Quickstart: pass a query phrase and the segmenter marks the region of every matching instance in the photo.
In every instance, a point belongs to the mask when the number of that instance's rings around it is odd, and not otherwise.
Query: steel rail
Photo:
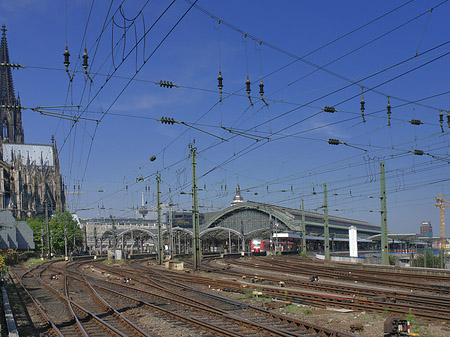
[[[103,306],[109,310],[111,310],[118,318],[122,320],[130,327],[136,331],[142,336],[146,337],[150,337],[152,336],[148,334],[118,311],[103,298],[93,287],[89,281],[87,281],[86,277],[82,274],[78,272],[75,272],[77,274],[82,278],[80,280],[80,278],[73,275],[69,274],[67,276],[77,280],[86,284],[89,288],[95,297]],[[71,271],[71,273],[74,273],[74,271]]]
[[[441,297],[430,295],[426,296],[421,294],[398,290],[383,290],[360,286],[354,287],[328,282],[315,282],[289,279],[286,277],[276,277],[264,275],[264,283],[271,282],[275,284],[283,282],[285,287],[297,287],[313,289],[328,293],[332,293],[343,294],[351,296],[363,296],[368,299],[375,297],[384,297],[386,302],[387,301],[392,298],[405,304],[409,303],[412,305],[423,304],[432,305],[437,307],[448,306],[450,299],[449,297]],[[261,278],[261,274],[253,274],[248,272],[244,274],[238,273],[238,271],[233,271],[215,268],[206,269],[211,272],[228,275],[235,277],[238,275],[247,277],[257,281]]]
[[[32,301],[40,314],[47,322],[58,336],[61,337],[65,337],[57,327],[56,325],[46,313],[45,310],[44,306],[40,303],[40,301],[33,297],[30,292],[26,289],[20,278],[18,276],[14,271],[12,271],[19,283],[21,287],[29,297]]]
[[[271,316],[280,320],[293,323],[297,326],[301,326],[308,330],[320,331],[327,336],[334,336],[336,332],[341,334],[338,336],[354,336],[349,334],[329,329],[294,319],[260,308],[255,307],[241,302],[238,303],[239,307],[244,308],[248,308]],[[221,311],[226,315],[230,315],[228,311],[223,310],[213,307],[202,302],[196,301],[190,298],[173,292],[163,288],[162,290],[176,296],[182,298],[186,302],[193,302],[203,307],[211,308],[215,311]],[[181,287],[197,292],[201,293],[210,297],[216,296],[209,293],[205,293],[200,291],[185,284],[181,284]],[[162,287],[158,285],[152,280],[141,272],[139,276],[152,281],[152,285],[160,289]],[[112,273],[117,273],[118,271],[112,268],[102,266],[99,268]],[[162,279],[166,277],[160,273],[157,273],[158,282],[167,282]],[[223,302],[225,298],[221,297],[215,297]],[[142,290],[132,288],[132,290],[138,292]],[[234,314],[233,316],[246,320],[246,319],[238,316]],[[126,272],[129,273],[133,270],[127,269]],[[283,329],[277,329],[281,332],[285,332]],[[109,284],[112,282],[100,281]],[[236,306],[237,301],[232,304]],[[230,304],[233,301],[227,300]],[[135,278],[133,282],[138,282]],[[180,287],[180,284],[176,285]],[[121,267],[121,272],[123,272]]]
[[[310,276],[311,275],[315,275],[323,277],[339,279],[338,278],[348,277],[348,281],[354,281],[370,283],[380,285],[389,286],[404,287],[410,289],[423,291],[427,292],[449,294],[450,292],[450,287],[432,284],[417,284],[417,282],[408,282],[402,281],[401,283],[398,279],[395,281],[391,281],[373,276],[361,274],[352,271],[351,273],[334,273],[329,271],[330,267],[324,268],[306,266],[310,268],[290,265],[289,267],[285,265],[280,265],[277,262],[271,261],[271,264],[265,263],[259,263],[262,265],[250,265],[249,263],[241,261],[234,261],[235,264],[247,267],[259,268],[263,267],[267,270],[276,271],[280,272],[301,274]],[[391,277],[395,277],[392,274]]]
[[[154,305],[148,302],[113,290],[99,285],[94,285],[94,287],[98,288],[104,291],[112,293],[114,295],[125,298],[129,300],[137,303],[141,305],[144,305],[156,310],[177,318],[183,321],[186,321],[201,327],[205,327],[208,329],[226,336],[235,337],[241,337],[245,336],[234,332],[226,330],[221,327],[217,327],[206,322],[196,319],[189,317],[184,316],[156,305]]]
[[[94,320],[109,331],[118,336],[123,337],[127,337],[127,335],[123,333],[83,307],[72,300],[70,298],[68,291],[67,277],[67,273],[64,273],[64,285],[65,283],[64,292],[65,295],[60,294],[57,290],[52,287],[44,282],[41,277],[38,278],[32,273],[29,274],[36,278],[40,284],[54,293],[58,296],[66,301],[69,308],[72,316],[76,323],[80,333],[85,337],[89,337],[88,333],[79,319],[77,314],[75,312],[74,306],[80,311],[95,319]],[[40,277],[42,274],[40,272]]]
[[[325,307],[330,304],[338,305],[339,307],[373,311],[376,310],[382,312],[387,308],[389,308],[391,312],[406,314],[410,313],[411,306],[399,303],[392,303],[362,300],[353,298],[354,297],[349,298],[319,294],[309,293],[298,291],[270,287],[259,284],[244,284],[246,288],[251,288],[262,291],[280,300],[289,300],[302,303],[314,304],[321,307]],[[421,307],[419,312],[418,309],[413,309],[412,313],[418,316],[446,321],[450,321],[450,312],[448,309],[444,310],[437,308],[427,308]],[[216,282],[235,291],[243,292],[242,283],[237,284],[229,281],[221,281]],[[208,278],[209,283],[210,285],[212,280]],[[186,287],[189,285],[182,284]],[[193,282],[192,278],[190,281]]]
[[[266,325],[250,321],[250,320],[234,315],[230,314],[219,309],[215,309],[207,308],[202,305],[198,305],[170,297],[157,294],[146,290],[134,288],[124,285],[102,280],[98,280],[98,282],[120,287],[138,293],[142,293],[159,298],[197,309],[198,310],[205,311],[211,314],[218,315],[219,317],[237,321],[248,326],[253,326],[253,328],[262,329],[266,331],[269,331],[279,336],[283,336],[287,337],[292,336],[304,336],[304,334],[299,334],[283,331],[279,329],[273,328]],[[124,297],[142,304],[148,305],[159,310],[166,310],[159,307],[138,299],[99,285],[94,283],[94,286],[106,291],[108,291],[116,295]],[[202,325],[207,324],[210,328],[212,325],[201,320],[194,319],[179,315],[170,311],[165,312],[176,315],[185,320],[185,319],[192,320],[198,324]],[[216,331],[224,331],[223,328],[214,327]],[[235,334],[233,331],[229,336],[242,336],[239,334]],[[344,335],[347,336],[354,336],[352,335]]]
[[[172,282],[171,284],[179,287],[186,288],[192,291],[197,293],[201,293],[202,295],[214,298],[224,302],[232,303],[237,306],[244,307],[259,312],[267,314],[279,320],[285,321],[301,326],[309,331],[313,330],[317,333],[321,333],[330,336],[355,336],[341,331],[328,329],[314,324],[308,323],[279,314],[272,311],[268,310],[245,303],[240,302],[214,294],[205,292],[194,288],[184,283],[172,280],[171,278],[166,276],[161,273],[155,273],[158,277],[159,282],[168,283],[170,282],[165,281],[161,278],[168,278]],[[211,285],[212,279],[207,279]],[[148,278],[147,276],[143,275],[143,277]]]

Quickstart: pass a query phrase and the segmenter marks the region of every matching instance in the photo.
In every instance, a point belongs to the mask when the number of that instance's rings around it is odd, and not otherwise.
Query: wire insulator
[[[420,155],[420,156],[424,154],[424,151],[422,150],[417,150],[417,149],[413,151],[413,154],[416,155]]]
[[[219,72],[218,81],[218,85],[220,97],[220,102],[222,102],[222,96],[223,82],[223,78],[220,70]]]
[[[173,125],[175,122],[174,118],[162,117],[160,120],[162,124],[168,124]]]
[[[388,126],[392,125],[391,124],[391,111],[390,98],[391,97],[387,96],[388,100],[387,109],[388,122]]]
[[[246,87],[246,91],[249,96],[250,96],[251,89],[250,87],[251,83],[249,79],[249,77],[247,74]]]
[[[439,115],[439,120],[442,134],[444,132],[443,123],[443,110],[440,110]]]
[[[82,57],[83,59],[83,67],[85,71],[85,73],[87,72],[88,64],[88,58],[89,58],[87,54],[87,50],[86,47],[83,55]]]
[[[364,93],[364,88],[362,85],[361,90],[362,88],[361,103],[360,101],[361,105],[361,109],[360,107],[362,118],[364,123],[366,122],[364,113],[365,109],[365,103],[363,95]]]
[[[332,113],[333,113],[337,111],[334,107],[325,106],[325,107],[321,109],[325,112]]]
[[[447,111],[447,120],[448,128],[450,128],[450,111]]]
[[[339,145],[340,143],[341,142],[337,139],[328,139],[328,144],[333,145]]]
[[[263,94],[264,96],[264,85],[261,77],[259,87],[260,89],[259,94],[260,92],[260,97],[262,102],[267,106],[269,105],[265,100]]]
[[[253,106],[253,102],[252,102],[250,94],[251,90],[250,86],[251,84],[251,82],[250,82],[248,74],[247,73],[246,87],[246,91],[248,95],[248,98],[252,106]]]
[[[409,124],[415,125],[419,125],[423,124],[420,120],[414,119],[413,119],[409,121],[411,123]]]
[[[63,53],[64,57],[64,63],[66,70],[67,71],[70,64],[69,58],[70,56],[70,54],[68,50],[68,46],[66,43],[66,48],[64,54]]]
[[[65,70],[68,76],[69,76],[69,80],[71,81],[73,80],[73,76],[70,75],[69,69],[70,61],[69,62],[70,54],[68,49],[68,45],[66,43],[66,48],[63,55],[64,55],[64,60]]]
[[[261,99],[263,99],[264,91],[264,85],[262,81],[262,77],[260,80],[259,88],[260,88],[259,94],[260,92]]]
[[[174,86],[177,87],[178,87],[178,86],[174,84],[170,81],[163,81],[161,80],[160,82],[156,82],[157,85],[160,85],[160,87],[173,88]]]

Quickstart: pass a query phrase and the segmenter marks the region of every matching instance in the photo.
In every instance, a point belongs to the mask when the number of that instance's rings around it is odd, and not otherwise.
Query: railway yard
[[[6,287],[17,327],[20,336],[336,336],[384,336],[383,323],[394,314],[410,321],[412,336],[450,336],[450,273],[440,270],[378,266],[332,262],[295,256],[252,256],[235,258],[204,257],[199,272],[192,272],[191,259],[180,259],[170,265],[184,266],[182,270],[167,269],[157,263],[155,257],[118,261],[110,260],[48,261],[38,265],[12,268]]]

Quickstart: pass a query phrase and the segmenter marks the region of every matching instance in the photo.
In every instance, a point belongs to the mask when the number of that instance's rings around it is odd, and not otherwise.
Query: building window
[[[5,120],[3,120],[2,127],[2,134],[3,138],[9,138],[8,127],[7,121]]]

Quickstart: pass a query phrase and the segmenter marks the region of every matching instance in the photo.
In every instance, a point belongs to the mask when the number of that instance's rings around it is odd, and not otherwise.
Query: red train
[[[261,239],[253,239],[251,242],[251,252],[253,253],[257,253],[257,254],[269,251],[271,250],[270,243],[270,241],[269,240]]]
[[[300,246],[299,240],[293,239],[279,238],[278,242],[273,240],[272,243],[269,239],[264,239],[256,238],[251,241],[251,252],[257,254],[262,254],[268,251],[274,251],[276,250],[285,252],[298,251]]]

